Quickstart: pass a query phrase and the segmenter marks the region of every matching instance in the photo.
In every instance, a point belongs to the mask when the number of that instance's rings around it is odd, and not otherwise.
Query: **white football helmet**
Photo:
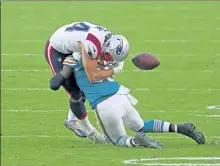
[[[128,40],[123,36],[121,35],[112,35],[110,39],[107,40],[103,46],[103,52],[108,53],[112,56],[113,60],[113,61],[118,62],[124,61],[127,57],[129,54],[130,48]]]

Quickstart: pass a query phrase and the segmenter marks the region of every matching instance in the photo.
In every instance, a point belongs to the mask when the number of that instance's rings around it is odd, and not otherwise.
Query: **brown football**
[[[159,60],[154,56],[150,54],[146,53],[141,53],[143,54],[139,54],[135,56],[132,60],[132,63],[138,68],[142,70],[151,70],[159,66],[160,64]]]

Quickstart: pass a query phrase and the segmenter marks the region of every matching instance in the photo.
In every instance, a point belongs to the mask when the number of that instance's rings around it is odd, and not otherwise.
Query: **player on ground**
[[[178,124],[173,124],[165,121],[157,120],[153,120],[143,121],[139,114],[133,106],[137,103],[137,100],[129,94],[129,90],[115,81],[110,80],[107,78],[115,74],[115,68],[106,70],[102,70],[98,69],[99,61],[93,56],[88,56],[86,47],[83,42],[79,42],[78,45],[82,54],[81,58],[69,60],[68,58],[63,62],[74,69],[76,80],[78,85],[85,94],[86,97],[90,103],[92,109],[96,110],[96,114],[99,120],[105,134],[114,145],[122,146],[135,147],[140,146],[152,148],[162,148],[163,146],[158,142],[148,138],[144,133],[155,132],[174,132],[182,134],[191,138],[199,144],[205,144],[205,138],[202,133],[198,132],[194,125],[190,123]],[[122,61],[128,56],[129,50],[129,45],[127,40],[122,35],[113,35],[106,43],[105,47],[102,49],[104,54],[107,54],[112,57],[110,59],[117,62]],[[127,136],[124,125],[128,126],[132,131],[136,132],[136,136],[134,137]]]
[[[84,104],[82,100],[83,95],[79,87],[77,86],[74,74],[70,73],[70,75],[65,75],[66,74],[65,70],[61,71],[63,68],[63,60],[68,56],[72,54],[76,60],[78,55],[74,53],[78,52],[78,54],[81,50],[77,42],[83,43],[86,49],[87,55],[95,58],[101,51],[101,49],[107,39],[111,36],[111,32],[105,28],[98,25],[92,24],[88,22],[76,22],[62,27],[57,30],[50,38],[46,45],[45,53],[45,57],[52,70],[53,74],[56,75],[55,79],[55,83],[62,84],[66,91],[69,97],[70,109],[67,119],[64,124],[68,128],[74,132],[78,136],[82,137],[86,137],[88,132],[88,137],[94,141],[102,143],[106,141],[106,137],[100,133],[93,127],[89,121]],[[55,85],[51,83],[51,88],[55,90]],[[77,120],[78,118],[83,125],[83,127],[79,124]],[[64,75],[67,77],[65,79]],[[82,128],[84,127],[86,131]]]

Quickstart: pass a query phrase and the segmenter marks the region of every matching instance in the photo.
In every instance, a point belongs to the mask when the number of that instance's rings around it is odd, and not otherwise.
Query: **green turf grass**
[[[2,40],[2,65],[2,117],[1,121],[2,133],[2,158],[1,165],[6,166],[117,166],[122,166],[124,160],[130,159],[156,157],[171,157],[220,156],[220,132],[219,128],[220,122],[220,117],[207,117],[207,115],[220,115],[220,110],[208,110],[206,106],[219,105],[220,91],[220,73],[219,69],[220,63],[220,3],[216,2],[79,2],[2,2],[2,30],[1,34]],[[121,33],[129,39],[131,46],[131,55],[125,63],[125,72],[117,75],[116,79],[131,89],[131,93],[140,101],[137,107],[143,119],[150,119],[157,118],[174,122],[192,121],[207,135],[207,144],[199,146],[192,141],[176,134],[150,134],[154,137],[164,136],[158,139],[165,145],[165,150],[117,148],[112,145],[94,145],[87,139],[81,139],[76,137],[62,125],[66,117],[68,108],[68,100],[66,95],[62,90],[55,92],[48,90],[49,80],[52,75],[47,64],[44,59],[44,46],[47,40],[57,28],[68,23],[85,20],[98,23],[108,28],[115,33]],[[154,71],[148,72],[137,72],[131,61],[132,56],[142,52],[150,52],[159,58],[161,66]],[[191,161],[178,160],[176,161],[156,161],[166,163],[187,163]],[[195,161],[192,163],[220,163],[218,160],[206,161]],[[95,114],[89,111],[89,116],[92,122],[96,124]]]

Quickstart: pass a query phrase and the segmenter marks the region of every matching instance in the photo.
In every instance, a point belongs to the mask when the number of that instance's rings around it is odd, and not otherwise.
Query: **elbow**
[[[90,82],[94,82],[98,81],[97,73],[95,72],[91,73],[88,77],[88,79]]]

